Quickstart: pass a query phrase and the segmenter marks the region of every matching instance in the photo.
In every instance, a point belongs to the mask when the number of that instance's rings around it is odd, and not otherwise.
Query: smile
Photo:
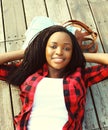
[[[52,58],[54,62],[59,63],[63,62],[65,60],[62,58]]]

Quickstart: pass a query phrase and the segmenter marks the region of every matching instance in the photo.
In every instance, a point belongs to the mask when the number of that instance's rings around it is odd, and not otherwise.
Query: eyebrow
[[[72,43],[68,42],[67,42],[63,44],[72,45]]]
[[[68,42],[63,43],[66,45],[72,45],[72,43]],[[57,42],[53,42],[53,41],[50,43],[57,44]]]

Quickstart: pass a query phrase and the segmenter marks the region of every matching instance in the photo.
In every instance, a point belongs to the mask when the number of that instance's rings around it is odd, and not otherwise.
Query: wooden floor
[[[98,32],[98,37],[97,41],[99,45],[99,52],[108,52],[108,0],[0,0],[0,53],[20,49],[23,44],[25,39],[25,35],[24,34],[32,19],[36,16],[48,16],[54,20],[55,21],[59,22],[63,22],[72,18],[72,19],[76,19],[84,22],[97,32]],[[84,130],[108,130],[108,80],[106,80],[96,85],[92,86],[90,90],[88,90],[87,99],[86,109],[85,113]],[[18,114],[20,110],[20,105],[21,107],[19,96],[19,90],[13,86],[9,86],[9,85],[2,81],[0,81],[0,130],[14,130],[13,119],[14,115]]]

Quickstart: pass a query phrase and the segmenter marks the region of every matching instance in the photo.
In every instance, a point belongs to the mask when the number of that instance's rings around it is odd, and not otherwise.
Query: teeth
[[[63,59],[54,59],[55,62],[59,62],[59,63],[63,61]]]

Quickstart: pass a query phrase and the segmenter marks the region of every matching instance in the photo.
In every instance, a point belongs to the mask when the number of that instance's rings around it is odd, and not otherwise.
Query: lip
[[[64,58],[55,57],[53,58],[52,58],[54,62],[58,63],[62,63],[64,60]]]

